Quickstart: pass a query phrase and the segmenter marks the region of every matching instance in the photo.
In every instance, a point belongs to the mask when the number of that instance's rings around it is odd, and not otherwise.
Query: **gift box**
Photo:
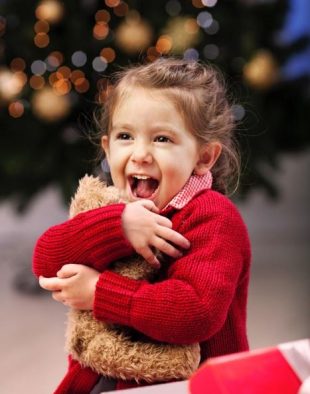
[[[127,390],[119,390],[118,393],[139,394],[239,394],[310,394],[310,339],[305,339],[298,341],[290,342],[273,347],[212,358],[206,361],[188,381],[168,383],[148,386]]]
[[[234,354],[210,359],[203,364],[191,378],[189,384],[189,393],[194,394],[210,393],[218,394],[310,394],[309,388],[310,364],[310,340],[307,339],[279,345],[275,347]]]

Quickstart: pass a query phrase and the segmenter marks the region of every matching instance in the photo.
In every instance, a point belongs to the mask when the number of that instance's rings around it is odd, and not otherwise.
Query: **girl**
[[[234,125],[232,112],[225,95],[225,89],[214,69],[197,62],[173,59],[160,59],[152,63],[128,69],[118,74],[113,88],[109,89],[100,120],[102,131],[101,143],[110,167],[113,183],[131,202],[126,205],[118,204],[89,211],[50,229],[41,236],[37,243],[34,254],[33,269],[44,289],[51,291],[55,300],[77,309],[92,310],[96,319],[108,322],[129,326],[158,341],[179,344],[200,343],[202,361],[209,357],[247,350],[246,313],[250,259],[250,246],[246,228],[237,210],[225,195],[233,179],[238,177],[238,157],[234,148],[232,132]],[[161,282],[153,283],[126,278],[105,269],[109,263],[137,252],[153,265],[160,265],[154,253],[154,247],[170,257],[170,263],[163,267]],[[77,362],[70,360],[68,374],[56,393],[89,393],[97,383],[98,376],[88,368],[83,369]],[[132,382],[117,382],[117,388],[132,387]]]

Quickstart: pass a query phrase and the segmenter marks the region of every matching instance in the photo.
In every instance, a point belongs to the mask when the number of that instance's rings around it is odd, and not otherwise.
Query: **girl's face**
[[[178,112],[172,102],[160,91],[135,87],[119,102],[115,109],[112,117],[111,128],[108,136],[102,136],[102,145],[109,163],[114,184],[131,201],[142,199],[152,200],[159,209],[163,209],[169,202],[182,188],[198,165],[200,156],[200,150],[196,139],[187,128],[182,117]]]

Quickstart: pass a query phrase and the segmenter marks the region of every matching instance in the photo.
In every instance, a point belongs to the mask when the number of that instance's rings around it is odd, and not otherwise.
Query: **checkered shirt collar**
[[[165,208],[172,207],[176,209],[181,209],[199,192],[206,189],[211,189],[212,185],[212,175],[210,171],[208,171],[207,174],[200,176],[196,175],[192,175],[178,194],[169,202]]]

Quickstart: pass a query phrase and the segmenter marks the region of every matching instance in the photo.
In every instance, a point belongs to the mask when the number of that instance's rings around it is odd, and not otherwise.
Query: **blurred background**
[[[102,171],[96,161],[97,147],[90,139],[96,132],[92,114],[104,98],[110,74],[123,66],[142,61],[152,61],[160,56],[173,55],[212,63],[222,71],[227,82],[238,126],[237,137],[244,158],[239,192],[233,196],[248,226],[253,247],[253,264],[249,298],[249,336],[252,349],[308,337],[310,324],[309,289],[310,223],[309,219],[310,181],[310,2],[306,0],[160,0],[153,1],[126,0],[28,0],[26,4],[17,0],[0,0],[0,272],[1,282],[0,291],[2,316],[0,328],[2,352],[0,363],[0,390],[3,394],[25,392],[35,394],[51,393],[64,374],[66,362],[63,347],[66,309],[40,290],[31,273],[31,257],[35,240],[46,228],[67,218],[67,206],[82,174]]]

